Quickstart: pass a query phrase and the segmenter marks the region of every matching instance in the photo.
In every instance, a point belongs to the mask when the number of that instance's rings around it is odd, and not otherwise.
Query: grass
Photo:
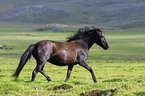
[[[29,82],[31,79],[31,75],[36,65],[35,60],[31,60],[26,64],[19,77],[16,82],[11,76],[14,72],[18,64],[20,56],[26,49],[29,45],[38,41],[46,39],[54,40],[59,41],[65,41],[66,37],[71,35],[74,33],[62,32],[40,32],[25,30],[27,28],[21,27],[10,27],[6,28],[1,26],[0,31],[0,45],[7,45],[7,47],[12,47],[14,44],[13,50],[7,49],[0,49],[0,95],[4,96],[6,95],[11,96],[15,95],[32,96],[36,95],[37,96],[59,95],[60,96],[77,96],[82,93],[86,93],[95,90],[103,90],[103,91],[111,89],[120,88],[115,92],[111,95],[120,96],[124,96],[145,95],[145,75],[144,77],[145,71],[145,52],[144,48],[145,44],[145,30],[139,30],[117,31],[104,31],[106,38],[110,45],[110,49],[106,51],[99,47],[95,44],[89,52],[89,56],[87,62],[93,69],[99,83],[94,83],[89,72],[80,66],[76,65],[73,70],[70,78],[67,83],[64,82],[66,75],[67,67],[61,67],[53,65],[47,62],[44,68],[45,72],[52,78],[52,82],[47,82],[47,80],[40,74],[37,75],[35,82]],[[60,87],[65,85],[69,88],[64,89]]]

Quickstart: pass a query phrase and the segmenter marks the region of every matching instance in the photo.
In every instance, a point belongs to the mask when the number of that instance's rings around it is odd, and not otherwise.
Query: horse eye
[[[104,37],[104,34],[101,32],[96,33],[101,37]]]
[[[104,42],[105,42],[105,40],[102,36],[101,41]]]

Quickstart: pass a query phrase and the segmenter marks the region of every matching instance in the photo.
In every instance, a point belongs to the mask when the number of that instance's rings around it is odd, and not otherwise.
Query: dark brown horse
[[[31,53],[37,62],[37,66],[36,67],[32,73],[32,77],[31,81],[35,81],[34,80],[38,72],[45,76],[48,81],[51,81],[50,77],[44,73],[43,67],[47,61],[53,64],[60,66],[64,66],[68,65],[68,69],[66,78],[65,82],[67,82],[69,78],[74,65],[78,64],[83,67],[87,69],[91,74],[94,82],[97,82],[96,78],[93,71],[91,67],[90,68],[86,62],[88,56],[88,52],[89,50],[92,46],[95,43],[102,47],[105,51],[106,50],[109,48],[109,44],[107,42],[101,29],[93,27],[92,28],[84,27],[86,28],[79,29],[77,33],[76,34],[72,36],[67,38],[68,40],[65,42],[59,42],[48,40],[40,41],[35,44],[30,45],[26,51],[25,51],[21,57],[20,63],[19,64],[14,74],[12,75],[16,77],[16,79],[17,79],[22,69],[28,60],[31,56]]]

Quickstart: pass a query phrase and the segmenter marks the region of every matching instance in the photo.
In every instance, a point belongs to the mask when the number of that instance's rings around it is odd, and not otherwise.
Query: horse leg
[[[51,82],[51,80],[49,76],[45,73],[44,74],[43,66],[44,68],[44,64],[41,69],[40,73],[45,76],[48,81]]]
[[[66,78],[65,82],[67,82],[71,74],[71,72],[73,68],[74,65],[68,65],[67,77]]]
[[[34,81],[36,76],[39,71],[41,66],[37,64],[37,66],[36,67],[32,73],[32,77],[31,81]]]
[[[39,72],[43,75],[45,76],[48,81],[51,81],[50,77],[46,74],[44,72],[43,68],[46,62],[37,61],[37,65],[33,72],[32,73],[32,77],[31,81],[34,81],[37,74]]]
[[[89,65],[85,62],[87,61],[82,61],[78,64],[88,70],[91,74],[93,79],[94,83],[97,82],[96,78],[93,71],[91,67],[89,67]]]

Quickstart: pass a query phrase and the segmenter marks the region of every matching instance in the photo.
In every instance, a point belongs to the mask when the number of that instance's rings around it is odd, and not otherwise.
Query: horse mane
[[[93,26],[94,27],[89,27],[79,28],[78,31],[79,32],[77,32],[72,36],[67,37],[67,42],[76,40],[81,39],[87,36],[90,32],[95,31],[102,32],[102,29],[98,28],[96,28]]]

